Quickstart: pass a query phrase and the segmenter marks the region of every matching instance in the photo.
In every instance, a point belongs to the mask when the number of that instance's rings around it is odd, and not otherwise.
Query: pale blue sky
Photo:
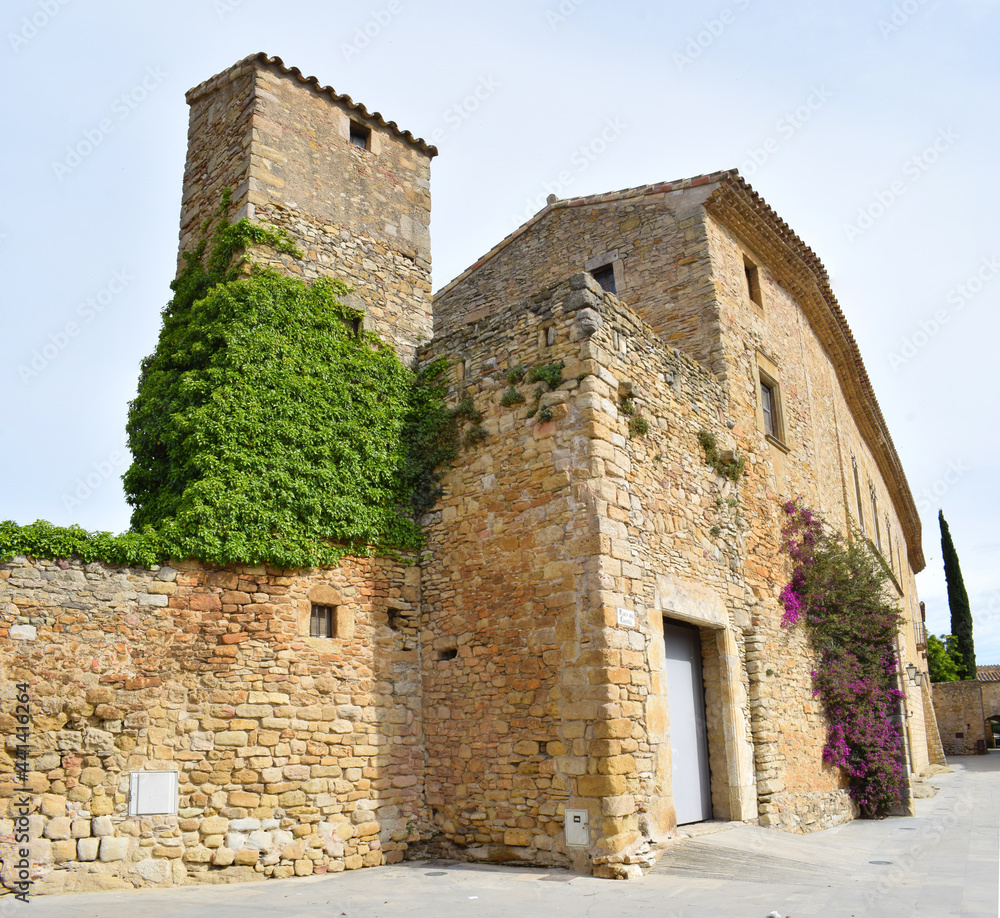
[[[441,147],[432,169],[434,285],[439,288],[540,206],[550,189],[564,196],[606,191],[736,166],[824,262],[859,345],[922,514],[927,571],[918,578],[932,632],[949,630],[936,513],[945,508],[973,602],[979,662],[1000,662],[1000,469],[996,382],[1000,238],[994,165],[998,143],[998,0],[846,2],[821,6],[785,0],[701,0],[682,4],[564,0],[470,4],[400,0],[365,3],[250,0],[185,0],[163,3],[68,0],[11,0],[0,15],[0,66],[8,92],[4,157],[5,206],[0,214],[0,268],[3,272],[0,439],[0,517],[123,530],[129,521],[118,477],[128,464],[122,433],[141,358],[153,349],[174,266],[187,125],[184,91],[254,51],[278,56]],[[77,162],[66,152],[89,134],[99,144]]]

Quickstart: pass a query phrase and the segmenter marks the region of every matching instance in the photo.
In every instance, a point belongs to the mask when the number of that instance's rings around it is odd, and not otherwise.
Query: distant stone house
[[[18,682],[30,682],[33,699],[33,869],[48,890],[324,873],[397,861],[418,840],[469,859],[573,866],[603,876],[635,876],[649,844],[669,837],[679,823],[739,819],[799,832],[835,825],[854,815],[842,775],[821,762],[827,726],[811,688],[812,655],[802,631],[782,629],[778,595],[788,576],[779,548],[784,500],[800,496],[843,530],[858,525],[882,552],[907,623],[899,633],[899,662],[927,670],[913,575],[924,567],[917,510],[860,356],[818,258],[734,171],[551,203],[432,298],[430,267],[430,145],[273,57],[257,54],[190,91],[191,121],[181,220],[181,249],[189,248],[224,187],[233,188],[233,214],[287,228],[307,253],[301,263],[261,247],[254,259],[303,274],[346,279],[369,325],[411,362],[447,357],[454,398],[470,398],[483,415],[486,440],[470,445],[444,477],[444,494],[426,519],[427,548],[418,560],[351,558],[327,570],[214,569],[191,561],[145,570],[21,558],[0,566],[0,648],[5,702]],[[930,701],[901,673],[908,774],[929,763],[924,723]],[[705,461],[704,434],[747,465],[737,483],[718,475]],[[12,765],[0,761],[0,807],[16,799]]]

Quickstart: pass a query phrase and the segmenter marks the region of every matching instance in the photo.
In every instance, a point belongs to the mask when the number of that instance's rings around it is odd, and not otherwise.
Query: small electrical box
[[[567,846],[576,847],[589,847],[589,814],[587,809],[565,809],[565,837]]]
[[[174,771],[132,771],[130,775],[129,815],[176,815],[178,807],[178,773]]]

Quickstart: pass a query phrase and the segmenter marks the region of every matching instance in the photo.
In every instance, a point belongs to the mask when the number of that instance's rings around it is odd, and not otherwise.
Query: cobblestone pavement
[[[804,837],[748,825],[691,838],[671,846],[653,871],[641,880],[622,882],[595,879],[555,870],[476,866],[440,861],[421,861],[324,877],[234,885],[34,898],[27,905],[0,899],[0,918],[109,918],[114,915],[147,918],[308,918],[327,915],[331,918],[486,918],[490,916],[595,918],[650,915],[659,918],[765,918],[772,913],[793,918],[910,918],[915,915],[930,918],[997,918],[1000,881],[1000,754],[950,759],[953,772],[930,779],[941,790],[934,798],[918,800],[916,818],[892,818],[877,822],[859,821]]]

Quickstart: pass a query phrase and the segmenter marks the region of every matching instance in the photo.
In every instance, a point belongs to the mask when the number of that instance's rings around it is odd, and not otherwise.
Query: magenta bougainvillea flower
[[[899,802],[903,777],[900,730],[892,718],[903,695],[898,686],[898,664],[893,644],[900,617],[898,607],[885,589],[887,577],[880,560],[862,537],[848,541],[827,530],[818,514],[794,500],[784,505],[787,516],[782,533],[782,549],[794,563],[792,576],[779,595],[784,611],[781,624],[788,629],[804,622],[821,664],[812,673],[814,695],[821,698],[830,724],[822,758],[826,763],[842,769],[848,776],[850,793],[862,815],[877,818],[887,815]]]

